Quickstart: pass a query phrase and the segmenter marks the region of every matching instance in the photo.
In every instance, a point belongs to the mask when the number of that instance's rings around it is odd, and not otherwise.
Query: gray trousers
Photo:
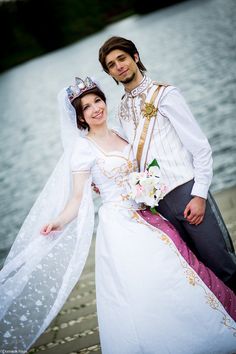
[[[176,188],[165,196],[165,198],[159,202],[158,211],[161,214],[173,224],[189,247],[195,254],[202,263],[212,270],[220,279],[227,283],[231,279],[236,281],[236,256],[234,250],[233,244],[228,231],[218,208],[213,198],[209,192],[208,196],[205,215],[202,223],[198,225],[192,225],[185,219],[183,214],[186,206],[192,198],[191,193],[193,184],[193,180],[192,180]]]

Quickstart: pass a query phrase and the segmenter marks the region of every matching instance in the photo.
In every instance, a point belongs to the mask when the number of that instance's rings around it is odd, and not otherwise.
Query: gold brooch
[[[151,103],[146,103],[144,104],[143,113],[144,117],[145,117],[150,120],[151,118],[152,117],[156,115],[157,113],[157,108],[155,108],[155,106]]]

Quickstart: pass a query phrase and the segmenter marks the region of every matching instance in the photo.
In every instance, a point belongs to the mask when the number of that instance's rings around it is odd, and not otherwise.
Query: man
[[[133,146],[141,170],[145,169],[152,160],[156,158],[160,166],[163,177],[169,191],[163,199],[159,202],[158,211],[176,227],[185,241],[203,263],[207,266],[235,292],[236,288],[236,259],[232,241],[217,207],[211,195],[208,191],[212,177],[212,159],[210,146],[178,89],[172,86],[158,84],[145,75],[146,68],[141,61],[138,50],[133,42],[121,37],[110,37],[102,46],[99,51],[99,60],[105,72],[109,74],[117,83],[123,84],[125,91],[119,107],[119,120],[128,140]]]

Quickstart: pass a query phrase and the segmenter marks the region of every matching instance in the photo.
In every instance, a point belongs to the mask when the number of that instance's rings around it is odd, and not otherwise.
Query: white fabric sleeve
[[[95,157],[90,145],[89,141],[85,138],[77,138],[74,146],[71,158],[70,167],[71,165],[71,172],[74,173],[79,173],[90,172],[93,164],[95,160]]]
[[[191,193],[191,195],[203,197],[203,198],[207,199],[207,194],[212,178],[212,151],[208,141],[191,112],[185,100],[177,88],[172,86],[167,88],[164,93],[159,104],[159,112],[170,121],[177,133],[182,143],[191,154],[193,159],[194,175],[194,184]]]

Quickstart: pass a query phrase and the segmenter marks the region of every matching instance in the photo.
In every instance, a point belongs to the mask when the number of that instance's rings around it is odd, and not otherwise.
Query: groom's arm
[[[186,206],[184,213],[184,217],[192,224],[198,225],[202,222],[205,212],[207,195],[212,179],[212,150],[206,137],[200,128],[188,106],[184,98],[176,88],[172,87],[161,100],[159,110],[162,115],[169,119],[177,133],[182,143],[185,147],[192,155],[194,172],[194,184],[191,193],[193,197],[191,201]]]
[[[188,106],[184,98],[176,88],[173,87],[162,97],[158,111],[170,121],[177,133],[182,143],[185,147],[192,155],[194,172],[194,184],[191,193],[191,195],[207,199],[207,195],[212,179],[212,151],[209,143],[205,135],[198,124]]]

